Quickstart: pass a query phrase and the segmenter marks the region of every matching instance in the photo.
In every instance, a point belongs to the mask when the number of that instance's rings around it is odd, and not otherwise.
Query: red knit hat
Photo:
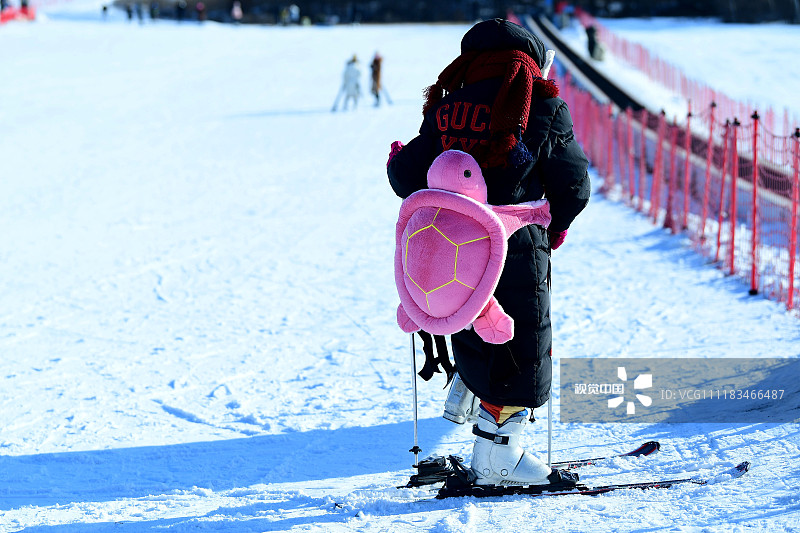
[[[553,81],[543,79],[539,66],[530,54],[514,49],[505,50],[465,51],[441,72],[436,83],[426,88],[423,114],[427,114],[438,104],[445,94],[479,81],[496,77],[502,78],[502,83],[494,101],[489,129],[491,135],[488,147],[475,150],[472,154],[483,167],[505,166],[509,160],[515,165],[531,159],[523,144],[517,142],[527,126],[532,97],[549,98],[558,96],[558,89]]]

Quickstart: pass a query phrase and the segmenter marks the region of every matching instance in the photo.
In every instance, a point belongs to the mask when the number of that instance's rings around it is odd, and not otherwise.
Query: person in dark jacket
[[[380,105],[380,94],[382,89],[381,76],[382,56],[377,52],[376,52],[370,65],[371,73],[371,92],[375,99],[375,105],[376,107]]]
[[[443,70],[436,82],[425,90],[424,118],[418,135],[406,145],[394,142],[386,169],[393,191],[403,199],[426,186],[427,170],[435,158],[445,150],[455,149],[470,153],[481,165],[488,189],[488,203],[494,205],[514,204],[548,198],[552,220],[548,230],[538,225],[527,225],[509,237],[507,258],[494,296],[515,323],[514,339],[500,345],[485,343],[471,328],[450,336],[459,378],[480,401],[472,463],[479,484],[546,484],[551,471],[543,462],[521,448],[517,442],[528,416],[526,408],[538,408],[549,399],[552,374],[550,308],[548,281],[550,251],[561,245],[573,220],[587,205],[590,193],[587,158],[574,138],[570,113],[554,82],[546,79],[554,53],[546,50],[539,38],[520,26],[500,18],[477,23],[461,39],[461,54]]]

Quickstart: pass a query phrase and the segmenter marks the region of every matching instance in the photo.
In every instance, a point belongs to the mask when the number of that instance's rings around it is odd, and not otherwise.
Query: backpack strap
[[[455,373],[455,369],[450,361],[448,350],[445,337],[441,335],[433,335],[420,329],[417,333],[423,341],[423,351],[425,355],[425,362],[423,367],[418,374],[424,381],[428,381],[432,378],[434,373],[441,373],[440,367],[446,373],[448,385]],[[434,356],[434,343],[436,348],[436,352],[438,356]]]

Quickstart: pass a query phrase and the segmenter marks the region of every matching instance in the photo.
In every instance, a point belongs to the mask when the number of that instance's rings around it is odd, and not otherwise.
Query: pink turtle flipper
[[[509,235],[526,225],[531,224],[536,224],[546,228],[548,227],[551,220],[549,205],[546,199],[518,204],[497,206],[493,205],[489,206],[492,210],[498,216]]]
[[[479,317],[472,324],[477,334],[486,342],[494,344],[502,344],[512,339],[514,335],[514,323],[512,318],[506,314],[496,299],[492,296]]]
[[[397,322],[401,329],[403,331],[407,333],[413,333],[421,329],[408,315],[404,309],[402,304],[399,304],[397,311]]]

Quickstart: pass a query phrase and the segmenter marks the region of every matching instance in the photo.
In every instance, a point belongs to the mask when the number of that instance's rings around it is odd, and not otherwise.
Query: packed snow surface
[[[394,323],[397,298],[393,277],[394,225],[400,203],[388,185],[384,168],[391,141],[412,139],[420,125],[421,91],[456,54],[467,25],[260,27],[167,22],[129,23],[116,11],[102,21],[99,5],[75,3],[40,8],[39,21],[0,26],[0,357],[0,531],[118,531],[122,530],[347,531],[779,531],[800,529],[800,434],[794,424],[562,424],[558,418],[558,378],[554,383],[553,460],[620,453],[645,440],[660,439],[663,451],[645,460],[621,459],[584,469],[583,480],[592,484],[711,474],[749,459],[753,470],[737,481],[651,492],[624,491],[597,497],[432,500],[427,489],[397,490],[413,474],[411,364],[407,338]],[[679,236],[671,236],[627,208],[595,195],[553,258],[554,357],[796,357],[800,351],[800,322],[773,302],[747,295],[746,288],[697,256]],[[745,84],[757,94],[790,85],[784,106],[796,106],[798,27],[756,26],[700,42],[737,70],[730,93]],[[471,430],[441,419],[445,379],[441,375],[419,383],[419,437],[423,453],[471,455]],[[364,97],[355,111],[331,113],[345,62],[355,53],[362,63]],[[767,77],[748,75],[747,55],[724,40],[741,38],[746,31],[752,48],[769,47],[776,66]],[[384,81],[393,104],[374,107],[368,92],[368,62],[377,50],[384,56]],[[546,449],[546,407],[524,437],[525,447],[543,457]],[[702,54],[682,58],[691,74],[716,76]],[[681,39],[697,38],[692,25],[667,28]]]

